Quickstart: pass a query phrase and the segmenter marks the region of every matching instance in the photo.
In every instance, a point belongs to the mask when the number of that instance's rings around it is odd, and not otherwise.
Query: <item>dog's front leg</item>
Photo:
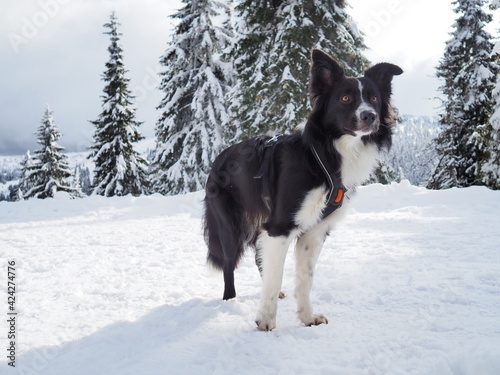
[[[304,234],[297,242],[295,250],[296,260],[296,284],[295,295],[298,307],[297,313],[300,320],[307,326],[323,324],[328,324],[328,319],[322,314],[314,315],[310,300],[310,293],[312,286],[315,267],[325,239],[327,234],[327,228],[320,226]]]
[[[263,286],[260,305],[256,321],[258,329],[262,331],[270,331],[276,327],[277,305],[281,288],[284,267],[287,250],[293,238],[292,236],[281,236],[273,237],[268,234],[267,231],[263,231],[259,237],[258,247],[261,258],[262,270],[262,278]]]

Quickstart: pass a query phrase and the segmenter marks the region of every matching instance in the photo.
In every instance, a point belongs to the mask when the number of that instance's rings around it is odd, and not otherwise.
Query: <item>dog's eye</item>
[[[350,96],[346,95],[345,95],[341,97],[341,101],[345,103],[349,102],[351,100]]]
[[[376,96],[372,96],[370,99],[372,103],[374,103],[378,102],[378,98]]]

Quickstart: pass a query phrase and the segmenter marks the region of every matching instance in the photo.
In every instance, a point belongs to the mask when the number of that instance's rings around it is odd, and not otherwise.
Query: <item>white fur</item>
[[[296,281],[295,296],[298,308],[297,313],[300,320],[307,326],[328,323],[328,319],[323,315],[314,315],[310,300],[310,293],[312,286],[315,267],[325,239],[328,231],[326,225],[319,225],[299,238],[295,247],[296,265]]]
[[[356,111],[356,115],[358,119],[361,117],[361,113],[365,111],[374,112],[374,108],[368,103],[365,101],[363,95],[362,96],[363,90],[363,86],[362,82],[358,79],[358,86],[360,93],[361,103],[359,107],[358,107]]]
[[[298,307],[297,312],[299,318],[306,326],[323,324],[327,324],[328,320],[324,315],[314,314],[309,297],[312,286],[315,266],[327,234],[347,211],[347,201],[345,200],[343,205],[325,219],[321,220],[327,193],[326,188],[323,186],[310,191],[305,198],[301,208],[295,217],[295,221],[299,228],[288,236],[271,237],[266,231],[262,231],[258,240],[259,253],[263,267],[262,278],[263,286],[259,310],[256,321],[259,330],[268,331],[276,328],[277,305],[282,282],[284,265],[287,252],[292,241],[301,233],[295,248],[296,262],[296,284],[295,295]]]
[[[357,79],[359,91],[360,91],[360,97],[363,98],[362,95],[363,90],[363,86],[362,82],[358,79]]]
[[[355,188],[367,179],[377,163],[380,153],[378,146],[371,143],[365,144],[360,137],[364,134],[359,134],[356,136],[348,135],[344,135],[335,141],[336,148],[342,157],[341,176],[344,186],[349,189]]]
[[[295,217],[295,224],[299,227],[301,231],[305,231],[311,228],[319,222],[322,216],[322,212],[325,207],[325,201],[327,193],[327,190],[325,186],[321,186],[308,192],[302,203],[302,205]]]
[[[324,315],[314,314],[310,300],[310,292],[313,284],[314,270],[326,236],[333,227],[347,212],[348,199],[344,199],[343,205],[322,221],[322,213],[326,205],[327,190],[324,185],[308,192],[301,206],[294,219],[298,229],[287,236],[271,237],[266,231],[262,231],[259,237],[258,242],[263,269],[262,275],[263,285],[261,300],[256,322],[259,330],[268,331],[276,328],[277,305],[282,282],[284,265],[288,248],[293,240],[301,233],[295,248],[296,264],[296,282],[295,295],[298,307],[297,312],[299,319],[306,325],[328,324],[328,320]],[[353,189],[366,180],[376,164],[379,156],[379,150],[377,146],[372,144],[364,144],[361,138],[363,133],[356,136],[346,135],[335,141],[335,146],[342,157],[341,175],[344,186],[349,189]]]
[[[259,237],[258,242],[263,268],[262,276],[263,286],[260,305],[256,321],[259,330],[266,331],[270,331],[276,327],[276,323],[277,305],[282,282],[284,265],[287,251],[293,239],[297,236],[297,232],[293,232],[287,237],[283,236],[273,237],[269,236],[266,231],[262,231]]]

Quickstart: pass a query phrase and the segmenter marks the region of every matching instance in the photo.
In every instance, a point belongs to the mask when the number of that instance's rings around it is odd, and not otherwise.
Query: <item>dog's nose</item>
[[[375,112],[369,111],[364,111],[360,113],[360,118],[363,123],[367,125],[371,125],[375,122],[377,118],[377,114]]]

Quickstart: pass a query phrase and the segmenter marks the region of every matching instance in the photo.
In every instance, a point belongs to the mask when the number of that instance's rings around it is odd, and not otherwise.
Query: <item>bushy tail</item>
[[[243,255],[245,238],[244,237],[241,216],[241,211],[234,202],[230,202],[231,199],[221,195],[214,198],[205,198],[204,233],[205,239],[208,249],[207,262],[217,269],[224,271],[234,270]]]

